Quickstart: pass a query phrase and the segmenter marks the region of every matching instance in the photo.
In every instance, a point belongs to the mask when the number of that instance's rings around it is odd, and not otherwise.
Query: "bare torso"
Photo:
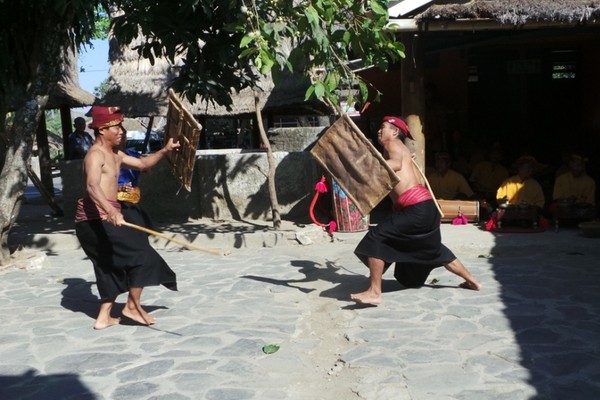
[[[412,155],[409,149],[404,145],[400,139],[393,139],[385,143],[383,143],[385,151],[384,156],[390,167],[394,170],[400,181],[389,194],[394,204],[400,195],[409,189],[421,183],[417,173],[416,167],[412,160]]]
[[[121,158],[118,153],[100,146],[94,145],[90,150],[90,152],[94,152],[93,156],[97,158],[100,165],[100,172],[98,185],[108,200],[116,200],[117,196],[118,180],[118,175],[120,170]],[[88,176],[88,174],[86,170],[86,180]]]

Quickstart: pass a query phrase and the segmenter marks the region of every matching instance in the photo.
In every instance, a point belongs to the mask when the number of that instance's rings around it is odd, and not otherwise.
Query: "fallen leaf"
[[[279,346],[275,344],[271,344],[267,345],[264,345],[262,349],[265,354],[272,354],[278,351],[280,347],[281,346]]]

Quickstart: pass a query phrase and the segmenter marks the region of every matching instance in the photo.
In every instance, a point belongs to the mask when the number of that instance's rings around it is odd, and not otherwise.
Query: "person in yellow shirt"
[[[545,203],[545,199],[541,185],[533,177],[533,172],[537,163],[534,157],[530,156],[522,156],[517,160],[515,164],[517,168],[517,174],[504,180],[496,192],[496,198],[499,205],[531,205],[539,208],[543,208]]]
[[[572,154],[568,160],[569,171],[558,176],[555,180],[553,192],[553,200],[574,203],[595,204],[595,183],[594,179],[587,175],[585,168],[585,158],[578,154]]]
[[[474,193],[464,176],[456,171],[450,168],[450,157],[448,153],[444,152],[440,152],[435,155],[435,169],[427,175],[427,179],[434,194],[437,199],[452,200],[466,200],[473,197]]]
[[[558,229],[558,220],[577,221],[592,219],[596,216],[595,184],[595,180],[586,173],[585,166],[585,158],[578,154],[571,154],[568,160],[568,171],[556,177],[553,190],[553,200],[549,208]]]
[[[516,162],[517,174],[506,179],[500,186],[497,191],[496,196],[498,207],[497,214],[493,217],[499,228],[506,222],[519,225],[525,224],[536,228],[542,224],[545,229],[549,224],[546,218],[542,218],[542,213],[545,203],[545,199],[541,185],[533,177],[533,173],[537,164],[535,158],[531,156],[522,156]]]
[[[470,182],[471,186],[480,196],[488,201],[493,201],[500,185],[510,176],[508,170],[500,162],[502,159],[502,154],[497,148],[490,151],[487,159],[476,164],[470,177]]]

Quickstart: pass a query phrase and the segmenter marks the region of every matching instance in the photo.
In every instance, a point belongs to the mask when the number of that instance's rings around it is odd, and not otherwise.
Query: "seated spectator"
[[[544,208],[545,199],[541,185],[533,177],[533,172],[537,163],[534,157],[530,156],[521,156],[515,163],[517,170],[517,174],[503,181],[496,193],[496,199],[499,205],[531,205],[540,208]]]
[[[77,117],[74,121],[74,126],[75,130],[69,135],[68,139],[66,155],[67,160],[83,159],[94,142],[95,141],[89,133],[85,131],[86,125],[86,120],[82,117]]]
[[[542,224],[542,211],[545,204],[545,200],[542,188],[538,181],[533,178],[533,172],[537,164],[536,158],[529,156],[522,156],[516,162],[517,174],[506,179],[499,187],[496,194],[496,200],[498,204],[498,208],[497,215],[494,217],[500,226],[500,221],[513,221],[519,224],[522,223],[530,224],[534,226],[543,225],[544,228],[549,226],[548,220],[544,219]]]
[[[586,159],[578,154],[572,154],[569,158],[568,164],[569,170],[558,176],[555,181],[553,191],[553,201],[559,201],[571,203],[582,203],[591,205],[595,204],[595,181],[586,172],[585,165]]]
[[[509,178],[509,173],[506,167],[501,164],[502,154],[498,149],[492,149],[489,154],[487,159],[476,164],[470,177],[470,182],[471,186],[480,197],[494,203],[497,190],[504,181]]]
[[[473,197],[474,193],[464,176],[456,171],[450,168],[451,159],[448,153],[444,152],[440,152],[435,155],[435,168],[427,175],[427,179],[437,199],[452,200],[466,200]]]
[[[497,148],[492,148],[488,155],[488,158],[477,163],[474,167],[470,179],[470,183],[480,201],[480,213],[486,220],[497,206],[496,197],[497,190],[504,181],[509,178],[509,171],[500,163],[503,158],[502,152]]]
[[[568,160],[568,171],[556,177],[553,189],[553,198],[549,208],[553,218],[558,226],[558,219],[565,220],[578,220],[593,219],[595,216],[595,182],[593,178],[587,175],[585,167],[586,158],[578,154],[571,154]]]

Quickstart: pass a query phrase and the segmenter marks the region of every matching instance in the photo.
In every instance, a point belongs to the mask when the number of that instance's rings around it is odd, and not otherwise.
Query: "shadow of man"
[[[62,283],[66,285],[62,292],[61,306],[73,312],[78,312],[83,313],[92,319],[96,319],[100,300],[97,295],[92,292],[92,286],[96,282],[89,282],[80,278],[65,278]],[[121,315],[124,307],[124,303],[114,303],[113,310],[114,315]],[[160,309],[165,309],[168,307],[162,306],[154,306],[144,305],[144,309],[150,312]],[[120,322],[123,325],[131,325],[132,323],[124,320]]]
[[[320,297],[334,298],[340,301],[351,301],[350,294],[364,287],[365,283],[365,276],[351,271],[333,261],[326,261],[324,265],[310,260],[291,260],[290,265],[294,267],[299,268],[298,272],[304,274],[304,278],[298,279],[277,279],[263,276],[249,275],[241,276],[243,278],[297,289],[303,293],[308,294],[318,289],[314,287],[311,288],[301,284],[323,282],[328,283],[329,288],[322,290],[319,294]],[[406,289],[394,280],[385,280],[383,283],[383,292],[391,292]]]

